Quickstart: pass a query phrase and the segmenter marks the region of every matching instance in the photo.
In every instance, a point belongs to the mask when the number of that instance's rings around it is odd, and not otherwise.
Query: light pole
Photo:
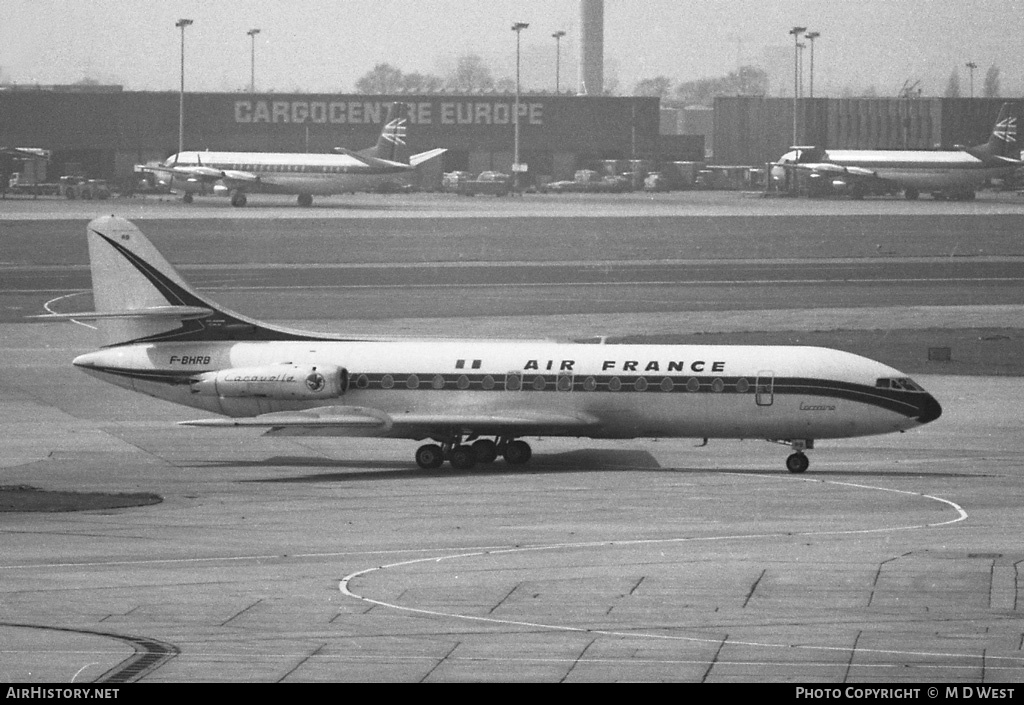
[[[256,28],[248,30],[247,34],[251,39],[251,72],[250,93],[255,93],[255,36],[260,33],[260,29]]]
[[[184,38],[185,28],[194,22],[190,19],[179,19],[175,24],[181,31],[181,58],[180,81],[179,106],[179,130],[178,151],[179,155],[183,151],[184,141]]]
[[[809,88],[809,97],[814,98],[814,53],[815,39],[819,37],[820,33],[816,31],[806,33],[806,37],[810,42],[810,65]]]
[[[797,45],[799,53],[799,57],[798,66],[799,66],[798,75],[799,96],[802,100],[804,96],[804,87],[803,78],[804,74],[803,53],[807,46],[805,42],[799,42]]]
[[[793,109],[793,126],[792,145],[796,146],[798,142],[798,120],[799,72],[800,46],[799,36],[806,31],[806,27],[793,26],[789,32],[794,38],[794,86]]]
[[[566,33],[565,31],[559,30],[550,35],[556,39],[556,94],[560,94],[560,40]]]
[[[966,63],[965,66],[969,69],[970,81],[970,97],[973,98],[974,96],[974,86],[973,79],[974,71],[978,66],[975,62],[971,61]]]
[[[519,191],[519,175],[521,167],[519,156],[520,130],[519,123],[520,95],[520,35],[522,30],[528,28],[528,23],[521,22],[517,22],[512,25],[512,29],[516,34],[516,80],[514,114],[514,155],[512,169],[513,167],[513,184],[515,193]]]

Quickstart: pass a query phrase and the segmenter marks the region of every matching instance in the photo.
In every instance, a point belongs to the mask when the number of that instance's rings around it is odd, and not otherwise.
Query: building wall
[[[376,142],[389,103],[400,100],[409,106],[409,146],[413,153],[441,146],[461,153],[460,161],[491,168],[509,170],[514,136],[514,97],[501,94],[473,95],[383,96],[225,93],[221,94],[185,94],[185,149],[256,151],[328,151],[337,145],[360,150]],[[173,92],[69,93],[46,91],[0,91],[0,144],[43,147],[54,151],[57,164],[67,153],[86,154],[87,173],[93,177],[116,178],[130,174],[130,165],[174,154],[178,143],[178,94]],[[565,164],[565,153],[577,159],[651,157],[658,147],[660,101],[656,98],[523,95],[520,102],[520,148],[528,163],[531,152],[549,170]]]
[[[851,149],[944,149],[981,144],[987,140],[1002,104],[1009,101],[1003,98],[853,99],[812,98],[798,101],[798,144]],[[793,145],[793,100],[788,98],[722,97],[714,101],[714,164],[759,165],[776,160]]]

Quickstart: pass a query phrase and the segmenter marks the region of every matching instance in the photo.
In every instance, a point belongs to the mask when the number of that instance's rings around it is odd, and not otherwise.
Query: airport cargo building
[[[390,102],[399,101],[408,105],[408,145],[412,154],[442,146],[449,151],[433,165],[439,182],[441,171],[511,171],[514,148],[514,96],[503,94],[447,95],[320,95],[298,94],[190,93],[184,100],[184,147],[188,150],[237,151],[326,152],[337,146],[357,150],[372,146],[377,140]],[[122,179],[131,175],[134,165],[163,159],[178,151],[179,95],[175,92],[150,92],[20,89],[0,91],[0,145],[41,147],[52,151],[50,180],[77,168],[91,178]],[[528,165],[529,175],[551,179],[571,178],[575,170],[594,160],[703,160],[703,138],[660,135],[659,98],[640,97],[589,97],[523,94],[520,99],[520,160]]]
[[[430,95],[257,94],[237,93],[186,93],[184,104],[184,145],[187,150],[238,151],[329,152],[334,146],[357,150],[371,146],[378,137],[390,102],[399,101],[408,105],[408,144],[412,154],[442,146],[448,153],[426,163],[421,185],[439,184],[443,171],[511,171],[514,147],[513,96],[508,94]],[[793,145],[793,99],[746,96],[715,98],[714,110],[674,110],[661,106],[657,97],[631,97],[522,94],[520,100],[520,160],[529,166],[526,182],[571,179],[576,169],[591,168],[598,162],[619,162],[618,171],[630,170],[629,161],[706,163],[719,166],[760,167],[777,159]],[[164,159],[178,150],[178,92],[129,92],[117,86],[77,86],[0,87],[0,147],[38,147],[52,152],[46,181],[71,173],[117,181],[130,178],[135,165]],[[834,99],[808,98],[797,101],[797,144],[834,148],[893,149],[947,149],[984,143],[1005,98]],[[11,165],[0,164],[1,171],[10,172]]]
[[[713,127],[714,163],[754,166],[777,160],[795,144],[835,149],[931,150],[973,146],[987,141],[1003,104],[1014,100],[1005,98],[857,98],[853,99],[803,98],[797,101],[796,139],[794,143],[794,99],[741,96],[715,98]]]

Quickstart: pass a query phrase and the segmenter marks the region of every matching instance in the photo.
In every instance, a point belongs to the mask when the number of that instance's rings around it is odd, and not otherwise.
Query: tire
[[[529,445],[525,441],[516,440],[508,443],[503,454],[506,462],[511,465],[517,465],[524,464],[529,461],[532,455],[532,451]]]
[[[472,447],[466,446],[455,446],[449,453],[449,461],[453,468],[460,470],[468,470],[473,468],[477,462],[477,456]]]
[[[420,447],[416,452],[415,459],[418,466],[423,469],[435,469],[441,466],[444,460],[444,453],[440,446],[432,444],[428,444]]]
[[[806,455],[802,453],[794,453],[789,456],[786,461],[787,468],[791,473],[798,474],[805,472],[809,466],[809,461]]]
[[[498,456],[498,449],[495,442],[487,439],[482,439],[473,443],[471,447],[477,457],[478,462],[486,464],[494,462]]]

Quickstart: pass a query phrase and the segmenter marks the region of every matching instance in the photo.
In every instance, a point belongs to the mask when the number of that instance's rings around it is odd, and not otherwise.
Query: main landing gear
[[[244,192],[236,191],[231,194],[231,205],[235,207],[244,207],[247,202],[247,198]]]
[[[439,444],[427,444],[417,449],[415,456],[417,465],[424,469],[437,469],[446,459],[456,470],[470,470],[479,463],[488,464],[494,462],[500,454],[509,465],[518,465],[526,463],[532,457],[532,450],[528,443],[510,438],[480,439],[470,444],[464,444],[460,436]]]

